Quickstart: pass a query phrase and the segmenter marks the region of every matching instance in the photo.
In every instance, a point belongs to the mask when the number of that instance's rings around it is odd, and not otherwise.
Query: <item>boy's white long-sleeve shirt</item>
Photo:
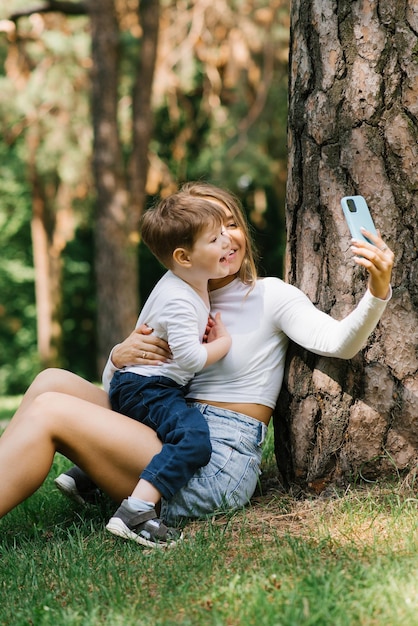
[[[146,301],[137,321],[136,328],[145,323],[154,330],[155,335],[167,341],[173,354],[173,360],[157,366],[134,365],[123,368],[123,370],[146,376],[164,376],[170,378],[181,385],[186,385],[194,375],[205,366],[207,358],[207,350],[202,344],[202,340],[207,324],[209,312],[209,308],[193,288],[170,271],[167,271],[154,288]],[[103,375],[103,387],[108,390],[115,368],[109,373],[107,365]]]

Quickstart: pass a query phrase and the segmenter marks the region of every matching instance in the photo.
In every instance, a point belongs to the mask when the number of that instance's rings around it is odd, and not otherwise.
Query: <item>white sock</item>
[[[135,512],[140,512],[149,511],[153,509],[155,505],[151,502],[146,501],[132,496],[129,496],[127,500],[127,505],[129,509]]]

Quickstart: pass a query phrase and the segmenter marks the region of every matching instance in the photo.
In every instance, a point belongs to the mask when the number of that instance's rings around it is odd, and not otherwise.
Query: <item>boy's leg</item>
[[[141,474],[141,478],[152,484],[162,495],[166,500],[170,500],[190,479],[200,467],[205,466],[210,460],[211,452],[210,433],[205,419],[197,408],[188,406],[183,397],[176,397],[170,404],[166,402],[164,407],[153,412],[162,415],[156,432],[163,444],[161,452],[155,456]]]
[[[196,470],[209,462],[211,451],[209,430],[206,421],[198,409],[187,405],[184,395],[184,389],[170,379],[161,376],[145,377],[128,372],[117,372],[112,381],[109,395],[112,408],[148,426],[154,430],[163,444],[162,451],[146,469],[142,477],[161,495],[166,499],[170,499],[192,477]],[[141,489],[141,498],[145,500],[144,493]]]
[[[160,408],[161,394],[159,394],[159,409],[151,411],[152,419],[159,422],[157,433],[163,443],[162,451],[154,457],[141,474],[141,478],[134,490],[131,497],[123,501],[121,505],[105,527],[115,535],[130,539],[147,546],[173,544],[182,539],[182,533],[168,529],[161,520],[157,518],[153,505],[162,495],[169,500],[181,487],[185,485],[199,467],[207,464],[210,459],[211,447],[208,426],[202,414],[197,409],[188,407],[183,396],[168,403],[168,394],[164,395],[164,410]]]
[[[147,378],[136,376],[132,374],[121,374],[116,381],[112,381],[110,397],[113,409],[117,408],[122,412],[154,429],[164,444],[166,436],[170,430],[174,439],[176,436],[173,431],[179,430],[177,415],[189,410],[185,401],[183,391],[180,387],[171,381],[164,381],[159,377]],[[109,531],[116,535],[134,540],[139,543],[149,546],[155,544],[160,546],[168,543],[172,544],[181,539],[181,535],[174,536],[157,517],[155,507],[160,501],[162,495],[157,486],[148,481],[141,478],[129,498],[123,501],[121,505],[109,521],[106,527]],[[195,433],[193,433],[193,449],[196,444]],[[187,479],[182,479],[180,487],[187,482]],[[187,432],[185,425],[181,423],[181,429]],[[169,426],[167,418],[169,414],[171,417]],[[179,437],[179,444],[184,436]],[[179,466],[183,465],[180,460]]]

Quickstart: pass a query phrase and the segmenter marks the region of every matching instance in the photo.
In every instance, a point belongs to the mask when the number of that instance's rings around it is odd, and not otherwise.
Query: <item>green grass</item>
[[[0,426],[4,420],[8,420],[13,415],[14,411],[18,408],[21,398],[21,396],[4,396],[0,398]],[[1,433],[1,427],[0,430]]]
[[[58,454],[49,478],[38,492],[0,521],[0,624],[9,626],[33,624],[37,626],[51,625],[110,626],[174,625],[351,626],[418,626],[418,561],[417,500],[414,487],[401,482],[358,486],[327,499],[296,499],[278,492],[272,479],[274,467],[270,434],[264,464],[267,477],[261,484],[261,490],[248,508],[227,517],[188,524],[185,542],[168,551],[147,551],[112,536],[103,528],[114,507],[109,501],[99,507],[77,508],[54,490],[53,478],[68,465]]]

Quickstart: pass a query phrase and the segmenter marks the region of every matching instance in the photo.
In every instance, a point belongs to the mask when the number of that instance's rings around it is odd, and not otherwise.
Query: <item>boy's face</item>
[[[188,254],[194,272],[199,272],[202,278],[208,279],[226,277],[229,273],[229,266],[228,259],[231,249],[231,240],[224,226],[216,225],[212,225],[202,230],[200,234],[196,240],[192,250]]]

